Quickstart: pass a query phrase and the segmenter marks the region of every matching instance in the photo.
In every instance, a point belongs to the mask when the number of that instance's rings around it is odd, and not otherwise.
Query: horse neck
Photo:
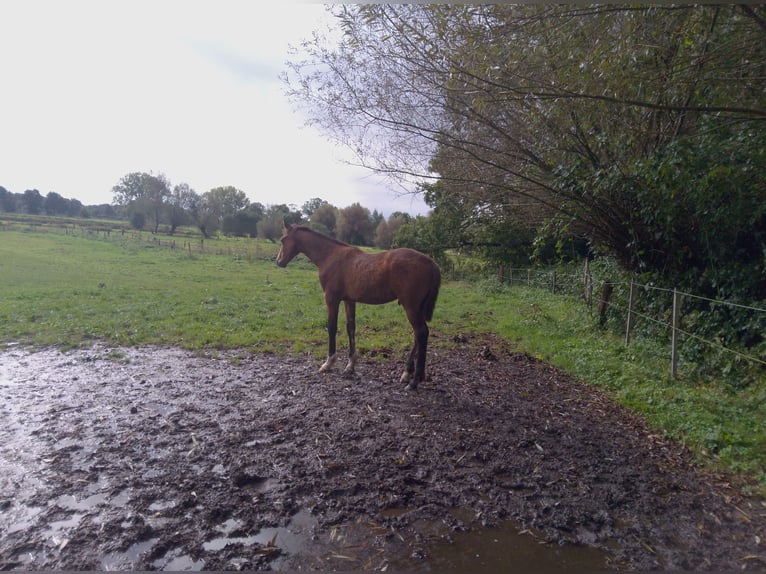
[[[344,245],[338,243],[333,240],[318,233],[307,230],[302,232],[303,237],[300,243],[300,249],[308,258],[308,259],[318,267],[321,267],[328,258],[339,248]]]

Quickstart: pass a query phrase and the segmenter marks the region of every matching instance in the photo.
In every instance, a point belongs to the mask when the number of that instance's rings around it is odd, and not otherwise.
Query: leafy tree
[[[23,194],[22,199],[22,203],[24,207],[24,211],[29,214],[40,214],[43,210],[45,198],[44,198],[37,189],[27,189]]]
[[[69,201],[59,194],[51,191],[45,197],[44,208],[46,215],[62,215],[68,213]]]
[[[670,6],[348,5],[333,8],[344,34],[339,41],[316,36],[303,44],[310,57],[294,64],[286,77],[293,100],[304,106],[313,123],[358,154],[359,162],[379,172],[407,180],[440,182],[432,205],[448,204],[439,216],[460,215],[461,225],[452,227],[474,243],[486,228],[485,243],[494,241],[487,220],[509,230],[528,229],[585,237],[600,251],[615,254],[625,266],[638,271],[659,264],[634,240],[639,235],[664,235],[659,220],[645,217],[647,196],[630,184],[645,161],[661,153],[680,137],[698,144],[707,132],[731,133],[731,142],[747,130],[763,131],[766,124],[766,27],[764,6]]]
[[[374,229],[371,215],[368,209],[363,207],[357,202],[345,208],[340,209],[336,229],[336,235],[337,239],[353,245],[372,245],[373,241]]]
[[[246,209],[241,210],[232,215],[228,215],[224,216],[222,229],[225,235],[257,237],[257,224],[264,217],[265,209],[263,205],[259,203],[254,203],[249,205]]]
[[[335,237],[339,210],[334,206],[326,202],[324,202],[313,211],[308,219],[311,227],[316,230],[331,237]]]
[[[257,227],[258,237],[273,241],[277,241],[281,237],[285,222],[289,223],[300,223],[302,216],[301,212],[295,210],[284,204],[272,205],[267,208],[263,218],[258,222]]]
[[[0,211],[9,212],[7,213],[14,212],[17,210],[16,203],[15,195],[4,187],[0,186]]]
[[[192,220],[204,238],[208,238],[218,231],[219,227],[219,217],[214,205],[210,205],[207,194],[200,195],[190,189],[186,199],[187,203],[186,208]]]
[[[246,208],[249,204],[249,200],[244,192],[232,186],[226,186],[222,187],[217,187],[212,189],[205,194],[209,205],[217,214],[219,218],[219,223],[222,223],[224,217],[232,215]]]
[[[187,223],[190,221],[190,214],[196,202],[199,198],[192,188],[187,183],[180,183],[175,186],[167,200],[167,220],[169,227],[169,234],[173,235],[178,227]]]
[[[445,251],[446,242],[442,234],[444,230],[436,223],[436,219],[432,215],[427,217],[423,216],[418,216],[401,226],[396,233],[392,243],[392,247],[408,247],[422,252],[430,256],[441,266],[445,266],[447,262]]]
[[[386,220],[380,221],[375,230],[374,243],[375,246],[382,249],[390,249],[392,245],[394,237],[401,226],[411,221],[412,217],[407,214],[400,212],[395,212]]]
[[[114,204],[126,207],[132,221],[134,213],[141,213],[144,217],[144,221],[148,220],[152,222],[153,233],[157,233],[166,211],[166,203],[171,194],[169,180],[162,174],[154,175],[138,172],[134,172],[124,176],[112,190]]]
[[[325,205],[329,205],[327,201],[323,199],[317,197],[309,200],[304,203],[301,209],[302,214],[304,215],[306,219],[311,220],[312,215],[319,209]]]
[[[90,217],[90,212],[84,209],[82,202],[76,199],[68,199],[65,214],[71,217],[83,217],[85,218]]]

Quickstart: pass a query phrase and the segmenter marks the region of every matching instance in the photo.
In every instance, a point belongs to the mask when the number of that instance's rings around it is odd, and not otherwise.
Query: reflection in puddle
[[[494,528],[482,528],[475,531],[452,533],[450,543],[446,539],[436,540],[427,549],[429,568],[437,571],[450,569],[475,572],[496,572],[511,569],[523,571],[548,572],[573,571],[599,571],[607,569],[606,555],[597,549],[581,546],[544,544],[527,530],[523,535],[513,522],[505,522]]]
[[[100,504],[106,504],[109,498],[108,494],[104,493],[98,493],[79,500],[73,495],[61,495],[56,501],[56,503],[59,507],[71,510],[89,510]]]
[[[294,515],[287,526],[261,529],[257,534],[245,537],[231,537],[227,535],[237,530],[241,525],[240,521],[233,519],[227,520],[216,528],[225,535],[205,542],[202,547],[207,551],[212,552],[221,550],[230,544],[241,544],[245,546],[251,546],[255,544],[262,546],[274,546],[280,549],[283,553],[291,554],[306,553],[308,543],[311,539],[311,531],[317,526],[317,520],[306,510],[302,510]]]
[[[128,548],[125,552],[112,552],[103,557],[101,561],[101,567],[105,570],[117,570],[134,569],[142,554],[146,553],[160,539],[156,538],[152,538],[147,540],[135,543]]]

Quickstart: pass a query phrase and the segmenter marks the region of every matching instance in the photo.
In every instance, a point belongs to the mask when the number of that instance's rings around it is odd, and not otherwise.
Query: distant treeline
[[[91,205],[85,206],[77,199],[68,199],[53,191],[43,196],[38,189],[29,189],[21,193],[14,193],[0,185],[0,212],[13,213],[24,213],[34,215],[42,214],[56,216],[108,219],[122,219],[120,209],[110,204]]]

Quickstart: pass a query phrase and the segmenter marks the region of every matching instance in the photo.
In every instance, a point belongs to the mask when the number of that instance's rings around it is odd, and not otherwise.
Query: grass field
[[[301,257],[282,270],[273,263],[279,246],[268,241],[224,239],[207,241],[203,249],[180,240],[173,250],[169,238],[143,235],[52,230],[18,231],[5,229],[0,236],[0,344],[51,345],[68,348],[100,341],[116,345],[177,345],[190,349],[241,348],[252,351],[309,353],[322,358],[326,352],[325,311],[315,267]],[[608,392],[615,399],[638,411],[655,427],[688,444],[706,463],[742,473],[760,493],[766,492],[766,382],[737,390],[713,381],[671,380],[668,375],[667,348],[639,338],[626,348],[621,340],[594,327],[596,321],[579,301],[532,288],[500,286],[487,282],[444,282],[432,325],[433,345],[450,345],[458,333],[495,333],[513,342],[518,348],[550,362]],[[395,304],[357,307],[357,336],[359,352],[373,356],[385,351],[404,358],[412,333],[401,309]],[[339,349],[344,352],[347,344],[341,330]]]

